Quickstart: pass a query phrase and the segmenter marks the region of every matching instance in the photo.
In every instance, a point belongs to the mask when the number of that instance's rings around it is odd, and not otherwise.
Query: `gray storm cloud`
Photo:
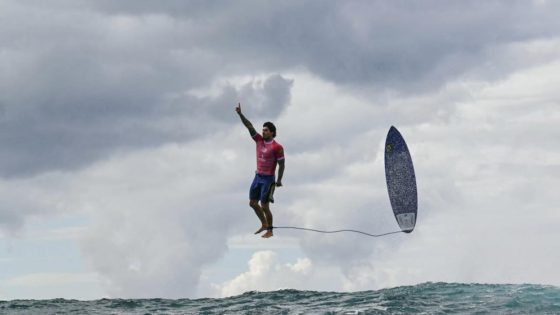
[[[239,95],[233,88],[225,88],[220,96],[211,98],[199,98],[188,94],[189,90],[211,83],[221,73],[217,68],[219,64],[228,64],[227,55],[204,48],[198,53],[197,43],[191,43],[192,31],[189,27],[173,29],[173,22],[165,18],[149,19],[103,16],[63,5],[59,11],[33,2],[23,3],[7,2],[6,8],[11,17],[4,20],[0,36],[6,40],[2,52],[0,82],[1,126],[3,154],[0,158],[0,176],[29,176],[51,170],[70,170],[86,166],[117,151],[156,146],[164,143],[188,141],[212,132],[199,122],[218,129],[232,122],[225,119],[228,108],[242,97],[254,101],[247,104],[275,118],[289,101],[289,82],[278,75],[266,79],[259,88],[246,87]],[[185,35],[185,41],[177,46],[175,36]],[[30,19],[21,20],[16,17],[27,12]],[[37,20],[41,14],[49,15],[51,19]],[[216,63],[215,58],[225,59]]]
[[[504,1],[445,3],[434,1],[412,4],[406,1],[363,1],[341,2],[287,1],[277,4],[248,1],[235,2],[217,1],[213,3],[170,1],[158,6],[146,1],[122,1],[117,3],[110,1],[85,1],[93,8],[108,14],[126,14],[137,16],[160,14],[199,25],[204,36],[196,37],[196,42],[213,50],[222,49],[239,65],[245,68],[257,67],[261,69],[303,67],[328,80],[342,84],[357,85],[373,85],[379,89],[388,88],[400,91],[420,92],[437,88],[448,79],[460,76],[471,68],[478,67],[484,62],[486,67],[492,67],[495,74],[506,75],[513,65],[503,65],[500,58],[491,58],[494,47],[515,42],[554,37],[560,27],[554,13],[558,8],[558,3],[543,1],[512,2]]]
[[[202,129],[189,127],[192,121],[201,120],[194,114],[203,112],[206,120],[223,116],[212,101],[188,97],[184,103],[169,103],[169,99],[191,89],[204,87],[222,76],[281,71],[301,67],[330,81],[349,86],[369,86],[374,89],[387,88],[402,92],[430,90],[480,64],[484,61],[498,73],[508,73],[512,65],[498,61],[500,56],[491,57],[492,48],[514,42],[551,37],[560,25],[554,14],[557,3],[509,2],[479,2],[411,4],[403,2],[287,2],[275,5],[251,2],[193,2],[171,1],[156,5],[148,1],[80,1],[76,3],[60,1],[49,7],[37,1],[4,1],[3,7],[6,17],[0,24],[0,38],[4,41],[0,63],[0,111],[3,153],[0,159],[0,173],[4,176],[26,176],[51,169],[76,169],[118,151],[199,137]],[[274,77],[263,87],[271,102],[286,103],[287,92]],[[283,107],[275,104],[270,108],[259,108],[274,117]],[[219,101],[232,103],[234,94],[224,94]],[[540,23],[531,23],[537,16]]]

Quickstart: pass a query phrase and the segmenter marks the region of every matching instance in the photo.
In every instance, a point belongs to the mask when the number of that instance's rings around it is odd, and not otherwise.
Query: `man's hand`
[[[276,187],[281,187],[282,186],[282,182],[280,180],[276,182]]]
[[[241,112],[241,107],[239,102],[237,106],[235,109],[235,110],[239,115]]]

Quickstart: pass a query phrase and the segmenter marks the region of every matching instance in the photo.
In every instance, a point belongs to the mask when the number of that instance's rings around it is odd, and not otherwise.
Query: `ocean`
[[[0,301],[0,314],[178,314],[560,314],[560,287],[527,284],[521,285],[462,284],[448,283],[425,283],[413,286],[406,286],[380,290],[347,293],[288,290],[281,290],[269,292],[249,292],[233,297],[215,299],[211,298],[195,299],[105,299],[86,301],[60,299],[44,300],[24,300]]]

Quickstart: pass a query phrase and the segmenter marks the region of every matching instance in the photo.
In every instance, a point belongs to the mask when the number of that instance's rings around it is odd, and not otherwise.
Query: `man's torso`
[[[253,138],[256,142],[257,173],[265,175],[274,175],[276,167],[277,161],[284,158],[283,147],[273,139],[269,141],[265,141],[260,134],[256,134]]]

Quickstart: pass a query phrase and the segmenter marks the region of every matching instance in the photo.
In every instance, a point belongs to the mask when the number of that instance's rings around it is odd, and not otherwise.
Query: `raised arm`
[[[239,102],[237,106],[235,109],[239,116],[242,122],[247,128],[248,129],[251,136],[252,137],[254,137],[257,133],[250,121],[242,114],[241,109],[240,103]]]

